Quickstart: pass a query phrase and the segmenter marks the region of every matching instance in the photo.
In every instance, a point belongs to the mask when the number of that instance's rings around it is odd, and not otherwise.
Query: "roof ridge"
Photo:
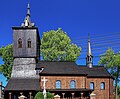
[[[38,62],[73,62],[76,63],[73,61],[49,61],[41,60]]]
[[[93,65],[93,67],[91,68],[98,67],[105,67],[103,66]],[[88,68],[86,65],[78,65],[78,67],[87,67]]]

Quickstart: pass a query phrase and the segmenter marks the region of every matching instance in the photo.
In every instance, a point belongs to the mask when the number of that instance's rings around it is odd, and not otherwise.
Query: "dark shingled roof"
[[[111,77],[113,78],[104,66],[94,66],[91,68],[88,67],[84,65],[85,66],[79,65],[78,65],[74,62],[60,62],[44,61],[40,61],[37,65],[36,69],[40,69],[40,68],[44,67],[44,69],[40,75],[43,75],[41,74],[46,75],[87,75],[87,77]]]
[[[44,69],[42,73],[40,74],[47,74],[51,75],[49,74],[60,75],[65,75],[63,74],[68,75],[85,75],[85,73],[81,70],[79,68],[75,62],[54,62],[50,61],[52,62],[44,61],[42,61],[38,63],[36,69],[38,69],[42,67],[44,67]]]
[[[83,71],[88,74],[88,77],[111,77],[111,75],[110,74],[104,66],[94,66],[91,68],[90,68],[86,66],[79,66],[79,69]]]
[[[30,79],[25,78],[27,79],[23,78],[25,79],[21,78],[22,79],[18,78],[20,79],[15,78],[11,78],[8,82],[7,86],[5,87],[5,91],[14,91],[18,90],[16,91],[20,90],[29,91],[27,90],[35,91],[39,91],[40,90],[40,86],[39,79],[32,79],[28,78]]]

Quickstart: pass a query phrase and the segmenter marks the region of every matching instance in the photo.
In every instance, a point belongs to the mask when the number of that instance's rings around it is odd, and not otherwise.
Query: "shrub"
[[[36,94],[34,99],[44,99],[43,93],[41,92],[39,92]],[[51,99],[49,98],[53,99],[55,97],[49,92],[46,93],[47,97],[46,99],[48,98]]]

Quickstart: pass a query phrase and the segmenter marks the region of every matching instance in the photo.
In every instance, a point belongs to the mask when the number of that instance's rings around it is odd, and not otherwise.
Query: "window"
[[[76,88],[76,83],[73,79],[70,83],[70,88],[73,89],[71,88]]]
[[[90,56],[90,60],[91,62],[91,58]]]
[[[94,90],[94,82],[90,82],[90,89],[93,90]]]
[[[89,61],[89,58],[86,59]]]
[[[22,39],[20,37],[18,40],[18,48],[22,48]]]
[[[56,82],[56,89],[60,89],[61,87],[61,82],[62,81],[58,80]]]
[[[100,89],[104,90],[105,88],[105,83],[103,82],[101,82],[100,87]]]
[[[27,47],[30,48],[31,48],[31,39],[29,38],[27,42]]]

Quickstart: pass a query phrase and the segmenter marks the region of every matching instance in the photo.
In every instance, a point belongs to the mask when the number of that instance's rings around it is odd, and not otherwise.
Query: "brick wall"
[[[113,91],[114,89],[113,83],[113,79],[110,79],[110,99],[113,99],[114,97]]]
[[[91,93],[96,94],[96,99],[113,99],[113,80],[108,78],[87,78],[86,88],[90,88],[90,82],[94,82],[94,91]],[[101,81],[102,82],[106,83],[105,84],[105,89],[104,90],[100,88]]]
[[[76,82],[76,88],[85,88],[85,78],[87,77],[83,76],[44,76],[48,81],[47,81],[46,85],[47,89],[56,89],[56,81],[59,80],[61,81],[61,89],[70,89],[70,81],[73,80]],[[42,81],[40,86],[42,87],[43,83]],[[42,77],[41,75],[41,79],[43,79],[43,76]]]
[[[43,77],[44,77],[48,80],[46,84],[46,88],[49,89],[56,89],[56,81],[59,80],[61,81],[61,89],[70,89],[70,81],[73,80],[76,82],[76,88],[86,88],[90,89],[90,82],[94,82],[94,91],[91,93],[96,94],[96,99],[113,99],[113,79],[109,78],[111,79],[107,78],[87,78],[86,76],[41,76],[40,80],[41,79],[43,79]],[[102,81],[103,82],[105,83],[105,90],[100,89],[100,85]],[[43,82],[40,83],[41,89],[43,85]]]

